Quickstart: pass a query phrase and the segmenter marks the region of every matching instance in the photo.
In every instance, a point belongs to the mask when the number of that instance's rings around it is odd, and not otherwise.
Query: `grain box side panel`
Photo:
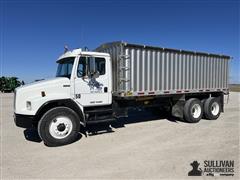
[[[139,92],[143,92],[146,96],[150,91],[158,94],[182,92],[195,92],[214,91],[218,89],[228,89],[228,62],[229,58],[227,57],[202,53],[197,53],[185,51],[164,49],[162,48],[156,48],[148,46],[134,45],[123,43],[119,43],[117,44],[113,44],[108,47],[101,50],[110,54],[112,59],[113,73],[113,90],[118,93],[131,91],[137,96]],[[122,55],[129,58],[127,60],[121,60],[118,58]],[[128,67],[129,71],[122,71],[120,67]],[[129,83],[120,82],[121,78],[129,81]]]
[[[160,84],[160,91],[163,91],[164,89],[164,85],[165,85],[164,81],[165,77],[164,79],[165,71],[165,52],[162,52],[161,55],[161,63],[160,61],[161,67],[161,74],[160,72],[161,76],[160,79],[161,79]]]

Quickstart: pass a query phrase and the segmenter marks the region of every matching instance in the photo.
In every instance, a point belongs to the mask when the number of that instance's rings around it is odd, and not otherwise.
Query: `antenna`
[[[65,54],[68,50],[69,52],[68,46],[66,44],[64,47],[64,52]]]

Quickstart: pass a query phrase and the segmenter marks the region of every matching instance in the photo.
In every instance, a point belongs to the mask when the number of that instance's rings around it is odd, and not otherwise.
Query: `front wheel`
[[[52,109],[51,109],[44,114],[38,124],[38,131],[39,135],[46,145],[51,146],[58,146],[67,144],[71,143],[75,141],[78,135],[80,126],[78,115],[72,109],[65,107],[57,107]]]

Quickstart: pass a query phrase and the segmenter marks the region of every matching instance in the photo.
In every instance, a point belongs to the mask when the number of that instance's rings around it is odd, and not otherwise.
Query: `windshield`
[[[68,57],[70,58],[65,58],[58,61],[58,66],[57,70],[56,77],[66,77],[70,78],[71,76],[72,69],[75,57]]]

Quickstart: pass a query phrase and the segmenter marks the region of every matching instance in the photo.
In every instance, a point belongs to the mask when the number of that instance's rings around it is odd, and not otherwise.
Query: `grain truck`
[[[153,109],[159,111],[164,108],[168,110],[172,116],[176,117],[191,123],[197,123],[203,118],[211,120],[217,119],[224,108],[224,95],[229,94],[228,83],[228,68],[229,56],[199,52],[166,48],[128,43],[122,41],[103,44],[93,51],[84,50],[80,49],[68,50],[58,58],[57,62],[58,66],[55,78],[36,82],[16,89],[14,97],[14,106],[15,122],[18,127],[29,128],[35,127],[38,131],[39,135],[46,145],[53,146],[63,145],[75,141],[81,127],[85,127],[89,124],[104,123],[110,123],[128,115],[129,109],[138,107],[139,108]]]

